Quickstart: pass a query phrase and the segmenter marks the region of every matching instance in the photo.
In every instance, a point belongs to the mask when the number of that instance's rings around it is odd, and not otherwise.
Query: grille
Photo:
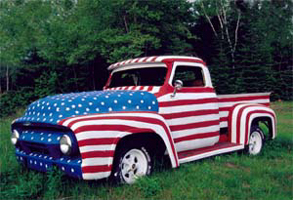
[[[19,148],[25,152],[30,154],[31,153],[38,153],[52,157],[57,158],[58,158],[63,155],[62,154],[59,148],[59,141],[63,134],[66,133],[64,130],[53,129],[49,127],[21,126],[17,127],[16,128],[20,134],[20,136],[18,144],[18,148]]]
[[[50,153],[47,146],[43,144],[34,143],[28,142],[20,142],[20,149],[25,151],[27,153],[39,153],[49,155]]]
[[[45,124],[41,124],[30,126],[25,126],[18,124],[12,128],[17,130],[20,134],[19,142],[17,147],[26,153],[37,153],[55,158],[59,158],[62,156],[64,156],[60,150],[60,141],[61,137],[65,134],[71,135],[73,140],[72,142],[75,149],[77,149],[74,154],[69,157],[73,157],[80,156],[80,154],[78,150],[76,138],[75,138],[73,133],[68,129],[59,126],[52,127]]]

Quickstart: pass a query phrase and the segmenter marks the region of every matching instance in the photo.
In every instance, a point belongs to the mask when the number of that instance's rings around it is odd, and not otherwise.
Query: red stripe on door
[[[210,110],[203,110],[195,111],[191,111],[176,113],[164,114],[160,114],[166,119],[171,119],[187,117],[194,116],[206,115],[213,114],[217,114],[219,113],[217,109],[214,109]]]
[[[214,103],[218,102],[218,99],[216,98],[209,98],[205,99],[189,100],[188,100],[168,101],[170,102],[160,102],[159,105],[161,107],[178,106],[186,105],[199,104]]]
[[[219,132],[218,131],[214,132],[205,133],[197,134],[199,133],[187,136],[174,139],[174,142],[177,143],[185,141],[193,140],[198,139],[208,138],[212,137],[219,136]]]
[[[170,126],[171,131],[177,131],[191,129],[196,128],[209,127],[207,126],[219,125],[219,120],[215,120],[213,121],[209,121],[201,122],[193,123],[189,124],[181,125]]]

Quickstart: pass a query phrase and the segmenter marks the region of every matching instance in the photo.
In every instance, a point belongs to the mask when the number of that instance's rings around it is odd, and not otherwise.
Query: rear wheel
[[[138,178],[150,174],[152,169],[152,161],[150,156],[146,148],[144,147],[139,147],[136,146],[132,147],[125,148],[119,153],[115,159],[113,171],[112,176],[115,182],[118,183],[122,183],[133,184],[136,180]]]
[[[253,127],[251,130],[251,133],[249,139],[247,150],[250,155],[256,155],[260,153],[262,149],[263,145],[263,141],[264,135],[261,129],[257,127]]]

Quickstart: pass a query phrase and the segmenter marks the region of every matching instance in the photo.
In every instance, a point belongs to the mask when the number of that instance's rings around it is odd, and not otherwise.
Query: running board
[[[241,145],[228,142],[221,142],[212,146],[198,149],[191,150],[180,152],[178,153],[179,161],[180,164],[197,160],[209,157],[220,154],[231,152],[239,150],[244,149],[244,145]]]

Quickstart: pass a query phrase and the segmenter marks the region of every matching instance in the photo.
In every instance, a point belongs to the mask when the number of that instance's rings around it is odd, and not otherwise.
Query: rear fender
[[[276,136],[276,116],[273,110],[270,108],[263,105],[257,104],[251,104],[248,103],[244,104],[238,104],[233,107],[229,113],[228,121],[229,129],[229,138],[232,143],[234,143],[246,145],[248,144],[248,140],[251,128],[254,122],[264,118],[268,119],[271,125],[270,130],[271,128],[271,139],[274,139]]]

